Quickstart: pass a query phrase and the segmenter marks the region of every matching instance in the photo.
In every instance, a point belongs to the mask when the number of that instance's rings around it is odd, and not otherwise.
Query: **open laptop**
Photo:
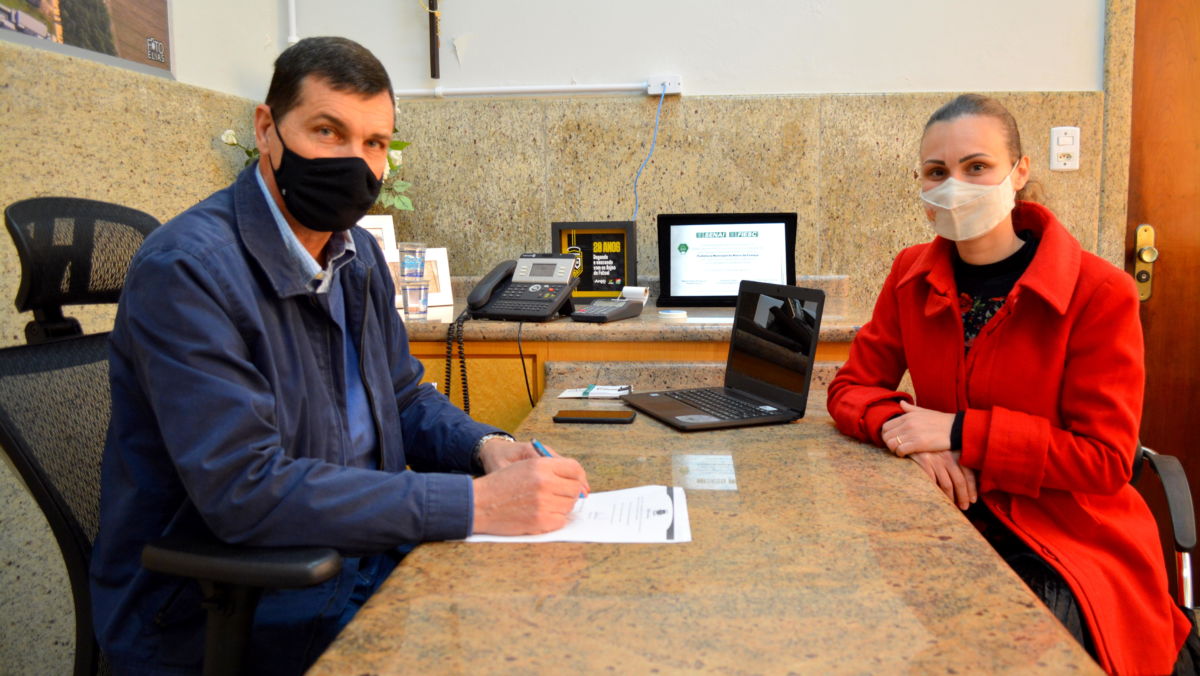
[[[821,290],[743,280],[740,284],[736,302],[724,386],[630,394],[620,397],[630,406],[683,431],[706,430],[788,422],[804,416],[807,402],[825,297]]]

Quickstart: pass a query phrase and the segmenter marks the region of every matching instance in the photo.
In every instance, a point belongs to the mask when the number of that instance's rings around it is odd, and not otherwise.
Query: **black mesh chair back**
[[[155,218],[136,209],[94,200],[62,197],[39,197],[12,203],[5,211],[5,222],[16,247],[22,268],[20,284],[15,301],[18,312],[34,312],[34,319],[26,327],[26,342],[37,343],[83,334],[78,321],[62,316],[63,305],[115,303],[119,297],[129,263],[147,234],[160,225]]]
[[[88,572],[92,544],[99,528],[100,467],[110,410],[107,352],[108,333],[39,344],[0,349],[0,443],[48,520],[64,558],[74,598],[76,625],[75,675],[80,676],[107,672],[93,633]]]

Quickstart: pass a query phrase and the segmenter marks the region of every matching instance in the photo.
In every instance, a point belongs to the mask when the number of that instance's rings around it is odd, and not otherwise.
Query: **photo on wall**
[[[167,71],[171,71],[171,63],[167,0],[0,0],[0,28],[38,40],[76,47]]]

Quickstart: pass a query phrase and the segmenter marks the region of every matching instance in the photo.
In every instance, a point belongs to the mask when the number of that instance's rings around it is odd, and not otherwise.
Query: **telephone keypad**
[[[472,317],[517,321],[548,321],[558,314],[568,314],[574,309],[569,296],[578,282],[570,276],[575,257],[571,254],[539,254],[525,253],[518,260],[497,266],[472,292],[468,300]]]
[[[529,319],[534,320],[545,320],[551,313],[551,309],[561,297],[564,292],[569,292],[570,285],[537,283],[529,284],[516,282],[501,290],[488,305],[487,311],[491,317],[501,314],[515,320]]]

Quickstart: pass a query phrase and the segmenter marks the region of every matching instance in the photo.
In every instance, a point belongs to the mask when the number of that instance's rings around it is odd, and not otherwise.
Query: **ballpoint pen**
[[[539,454],[544,457],[553,457],[546,447],[539,441],[535,439],[531,439],[531,443]]]
[[[544,457],[553,457],[546,447],[537,440],[532,438],[531,443],[537,452]],[[585,493],[580,492],[578,498],[586,498]]]

